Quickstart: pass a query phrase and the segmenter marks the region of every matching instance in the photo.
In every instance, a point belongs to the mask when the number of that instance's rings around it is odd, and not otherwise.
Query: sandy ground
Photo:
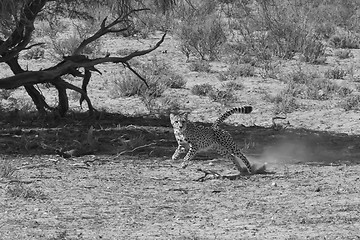
[[[180,169],[168,160],[133,157],[110,158],[106,156],[97,156],[108,161],[103,165],[84,166],[78,159],[73,161],[62,161],[57,165],[20,170],[17,174],[24,180],[30,180],[34,183],[24,185],[28,188],[41,189],[46,195],[45,199],[14,199],[5,194],[7,186],[2,184],[0,190],[1,203],[0,208],[1,215],[0,226],[2,235],[1,239],[228,239],[360,239],[360,208],[359,165],[345,165],[323,166],[302,164],[296,165],[268,164],[268,169],[274,172],[264,175],[245,176],[236,181],[224,180],[194,181],[203,175],[194,169],[206,167],[209,161],[197,162],[188,169]],[[217,162],[213,170],[219,170],[232,167],[229,162]],[[41,159],[32,159],[32,164],[48,162],[45,156]]]
[[[226,121],[233,126],[222,126],[230,131],[251,161],[260,165],[267,163],[268,174],[245,176],[237,180],[214,179],[202,182],[194,181],[204,175],[196,168],[211,169],[223,174],[234,173],[234,168],[228,160],[223,160],[211,153],[199,154],[194,164],[186,169],[179,168],[180,163],[169,160],[176,146],[169,120],[148,120],[141,118],[124,119],[116,115],[98,120],[65,119],[61,122],[21,121],[2,121],[0,134],[1,162],[0,174],[8,163],[18,168],[12,176],[0,178],[0,239],[189,239],[360,239],[360,178],[359,114],[355,111],[345,111],[336,104],[342,99],[334,99],[327,101],[303,101],[304,107],[287,115],[287,119],[279,123],[287,129],[272,129],[273,104],[264,100],[264,93],[275,94],[286,85],[278,80],[253,77],[239,79],[245,86],[244,90],[238,91],[238,101],[230,104],[234,106],[250,104],[255,108],[251,115],[234,115]],[[216,86],[222,85],[217,77],[219,72],[227,68],[227,63],[211,62],[213,73],[190,72],[185,58],[180,52],[175,38],[168,36],[162,46],[155,52],[140,59],[147,62],[155,57],[168,63],[187,80],[186,88],[166,91],[165,95],[174,97],[185,103],[185,107],[192,110],[190,117],[192,121],[213,122],[223,111],[225,107],[206,98],[191,95],[190,88],[195,84],[210,82]],[[103,76],[95,75],[89,86],[89,95],[96,108],[130,116],[147,114],[146,108],[138,98],[110,98],[110,91],[114,81],[121,73],[123,67],[109,64],[99,67],[103,72]],[[70,149],[83,141],[90,126],[94,126],[96,140],[100,147],[90,156],[63,158],[55,154],[54,149],[65,148]],[[122,45],[132,49],[143,49],[156,43],[160,39],[156,36],[147,40],[105,39],[103,50],[114,54]],[[144,145],[155,143],[134,153],[125,142],[139,136]],[[353,66],[357,76],[360,62],[359,51],[354,49],[354,59],[341,61],[342,66]],[[32,69],[47,66],[53,59],[22,62]],[[28,101],[22,90],[16,90],[12,97]],[[344,79],[340,83],[355,89],[358,83]],[[328,65],[312,67],[323,70],[333,64],[330,56]],[[53,94],[51,90],[41,89],[50,100]],[[72,109],[80,109],[75,99],[71,103]],[[3,64],[3,75],[10,74]],[[44,148],[41,142],[47,144],[48,148]],[[21,194],[16,196],[16,187]],[[116,155],[123,151],[129,151],[124,154]]]

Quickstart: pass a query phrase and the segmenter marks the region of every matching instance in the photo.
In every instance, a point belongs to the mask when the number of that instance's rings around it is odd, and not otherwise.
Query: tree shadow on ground
[[[19,117],[7,116],[0,119],[0,150],[3,155],[51,155],[70,151],[70,158],[73,149],[84,148],[84,152],[75,152],[73,156],[89,154],[100,155],[107,154],[114,155],[118,154],[125,155],[143,155],[153,157],[161,157],[170,158],[177,145],[173,133],[169,118],[133,117],[124,116],[119,114],[101,113],[96,117],[89,117],[85,114],[74,113],[63,119],[55,119],[50,117],[40,119],[30,114]],[[293,163],[324,164],[360,164],[360,136],[318,131],[303,129],[278,129],[254,126],[250,127],[232,126],[224,124],[221,127],[230,132],[234,139],[243,149],[245,154],[253,161],[266,162],[274,164]],[[214,152],[209,152],[197,155],[197,159],[210,159],[218,157]]]

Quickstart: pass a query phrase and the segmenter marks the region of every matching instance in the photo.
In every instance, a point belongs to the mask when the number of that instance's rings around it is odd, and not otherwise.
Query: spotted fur
[[[197,125],[188,121],[187,114],[170,114],[171,123],[174,129],[174,134],[178,144],[178,146],[171,159],[175,160],[179,157],[180,153],[184,153],[187,145],[189,145],[189,150],[184,158],[182,165],[182,168],[186,168],[195,155],[198,150],[211,148],[216,150],[221,155],[231,160],[235,165],[237,169],[241,172],[242,169],[240,164],[237,160],[238,157],[243,161],[250,174],[251,172],[251,165],[247,159],[242,153],[239,148],[235,143],[231,135],[226,131],[217,126],[232,114],[237,112],[242,113],[250,113],[252,109],[251,105],[239,108],[234,108],[226,112],[213,123],[212,127],[206,127],[201,125]]]

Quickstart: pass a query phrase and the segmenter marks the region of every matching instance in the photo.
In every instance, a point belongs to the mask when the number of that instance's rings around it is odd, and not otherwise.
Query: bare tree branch
[[[149,88],[149,84],[148,86],[146,79],[142,77],[139,73],[135,72],[137,71],[133,69],[128,62],[126,62],[124,63],[126,67],[130,70],[139,78],[143,81],[145,85]]]
[[[47,2],[47,0],[34,0],[32,1],[26,1],[24,8],[23,6],[23,11],[20,11],[20,15],[19,20],[13,33],[9,36],[7,40],[0,42],[0,55],[2,55],[0,62],[5,62],[16,56],[21,51],[25,48],[30,41],[32,32],[35,29],[33,24],[38,14],[43,8]]]
[[[66,58],[64,61],[53,67],[46,69],[38,71],[29,71],[17,74],[17,75],[1,79],[0,80],[0,89],[10,89],[15,88],[26,85],[33,84],[43,83],[47,82],[51,83],[53,81],[58,77],[78,70],[75,70],[82,67],[90,69],[96,65],[109,62],[116,63],[125,63],[135,57],[141,56],[149,53],[153,51],[158,48],[165,39],[166,32],[155,46],[151,48],[146,50],[138,51],[132,53],[127,56],[123,57],[112,57],[108,56],[103,58],[89,59],[84,56],[70,57]]]
[[[63,80],[62,79],[61,83],[63,86],[67,88],[75,91],[81,94],[81,95],[85,100],[87,102],[90,113],[93,113],[94,109],[88,96],[87,97],[87,93],[80,88],[69,83]]]
[[[110,29],[113,27],[118,24],[126,22],[126,19],[132,14],[136,12],[149,10],[151,9],[145,8],[141,9],[136,9],[132,10],[128,13],[121,17],[116,18],[114,21],[107,25],[106,24],[107,17],[102,22],[98,31],[90,37],[84,40],[79,46],[79,47],[74,50],[73,55],[80,55],[80,54],[86,46],[92,42],[97,40],[98,39],[102,36],[110,32],[118,32],[125,31],[130,28],[129,27],[129,26],[119,29]]]

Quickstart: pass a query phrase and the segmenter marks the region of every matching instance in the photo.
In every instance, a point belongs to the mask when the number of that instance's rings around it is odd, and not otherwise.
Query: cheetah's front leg
[[[180,154],[185,152],[185,147],[179,144],[177,148],[172,156],[172,160],[176,160],[178,159]]]
[[[196,153],[198,149],[198,147],[194,145],[190,144],[189,145],[189,150],[188,152],[184,158],[183,162],[181,166],[182,168],[186,168],[189,164],[190,162],[196,154]]]

